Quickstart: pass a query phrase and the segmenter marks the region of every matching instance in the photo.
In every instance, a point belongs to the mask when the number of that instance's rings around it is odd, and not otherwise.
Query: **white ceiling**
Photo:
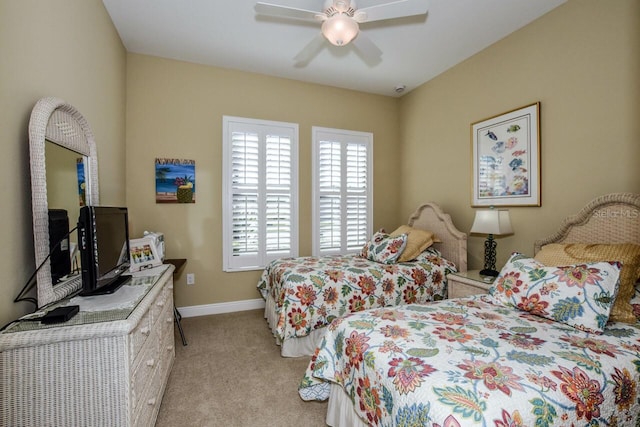
[[[296,66],[294,58],[320,31],[320,24],[255,15],[253,0],[102,0],[126,48],[131,52],[258,73],[390,96],[400,96],[395,91],[395,86],[406,85],[406,93],[560,5],[567,0],[430,0],[428,15],[361,24],[361,31],[383,51],[382,60],[376,64],[366,62],[352,45],[337,47],[327,44],[305,67]],[[322,10],[325,0],[264,0],[268,2],[310,10]],[[389,2],[392,0],[357,0],[360,8]]]

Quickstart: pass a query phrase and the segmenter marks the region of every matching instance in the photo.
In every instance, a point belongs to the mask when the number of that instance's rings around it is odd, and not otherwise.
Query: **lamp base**
[[[479,274],[482,276],[486,276],[495,277],[499,275],[499,272],[495,270],[488,269],[484,269],[479,272]]]

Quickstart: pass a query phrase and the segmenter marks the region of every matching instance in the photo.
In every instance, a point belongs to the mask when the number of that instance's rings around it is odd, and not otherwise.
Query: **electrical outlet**
[[[187,285],[193,285],[195,282],[195,275],[192,273],[188,273],[186,276],[186,281]]]

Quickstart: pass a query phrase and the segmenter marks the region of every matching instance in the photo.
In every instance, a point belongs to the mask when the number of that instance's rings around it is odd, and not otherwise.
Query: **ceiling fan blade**
[[[297,67],[303,67],[307,65],[320,51],[325,45],[326,40],[323,35],[320,33],[310,41],[294,58]]]
[[[381,62],[382,52],[367,36],[360,32],[355,39],[351,42],[355,47],[361,56],[369,65],[373,65],[377,64]]]
[[[255,11],[259,14],[277,17],[282,17],[315,22],[327,17],[321,12],[295,8],[282,5],[279,5],[261,2],[257,2],[255,6]]]
[[[354,18],[359,23],[385,20],[417,15],[426,14],[428,10],[429,6],[428,0],[399,0],[379,5],[363,8],[356,11]]]

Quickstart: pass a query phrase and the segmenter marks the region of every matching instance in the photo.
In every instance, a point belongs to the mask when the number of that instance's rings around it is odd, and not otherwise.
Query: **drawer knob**
[[[169,290],[173,290],[173,284],[171,285],[169,285],[168,288]]]
[[[173,350],[174,346],[173,345],[169,345],[168,347],[167,345],[167,351],[169,351],[169,352]]]
[[[147,404],[151,406],[155,405],[156,401],[156,398],[152,398],[147,401]]]
[[[166,322],[168,323],[172,323],[173,321],[173,317],[167,317]]]
[[[162,307],[165,305],[165,301],[159,301],[158,303],[157,301],[157,306]]]
[[[146,365],[149,367],[153,367],[155,364],[155,360],[153,359],[149,359],[148,361],[147,359]]]
[[[144,335],[148,335],[150,332],[150,328],[148,327],[144,327],[139,331]]]

